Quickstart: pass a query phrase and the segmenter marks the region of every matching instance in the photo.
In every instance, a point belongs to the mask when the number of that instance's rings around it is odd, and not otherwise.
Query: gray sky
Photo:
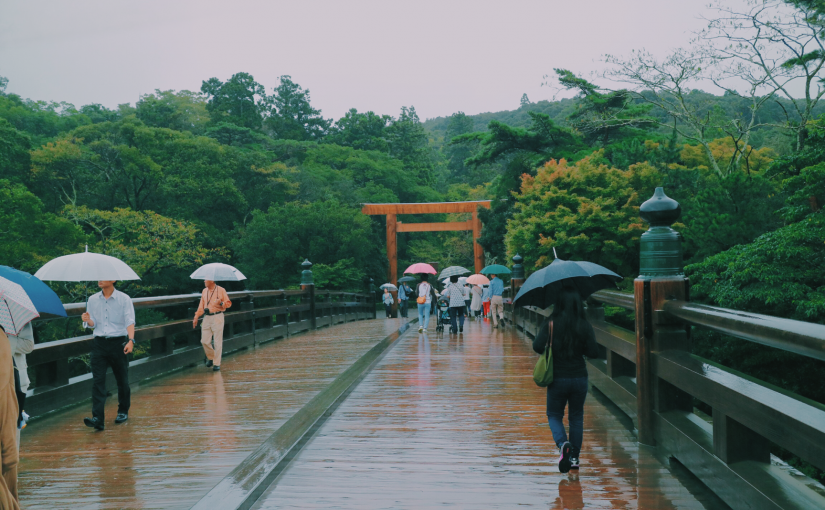
[[[691,31],[705,26],[700,18],[708,0],[410,0],[403,2],[386,0],[286,1],[143,0],[136,2],[113,0],[0,0],[0,75],[10,79],[8,91],[34,99],[68,101],[78,106],[95,102],[114,108],[118,103],[135,103],[140,95],[158,89],[199,90],[202,81],[214,76],[224,80],[237,72],[249,72],[270,92],[284,73],[311,92],[312,103],[325,117],[340,118],[350,107],[396,116],[402,106],[414,105],[422,119],[448,115],[459,110],[469,114],[517,108],[523,92],[533,101],[552,98],[554,92],[540,83],[557,66],[585,74],[601,67],[599,60],[603,53],[624,54],[641,47],[661,56],[673,48],[687,44]]]

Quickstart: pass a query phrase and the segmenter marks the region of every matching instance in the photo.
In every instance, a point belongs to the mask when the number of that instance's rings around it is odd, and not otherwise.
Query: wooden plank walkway
[[[637,443],[615,410],[590,394],[585,413],[585,443],[580,474],[560,475],[555,464],[557,455],[546,420],[544,391],[533,384],[531,374],[536,359],[521,332],[492,330],[486,321],[468,323],[462,336],[435,335],[433,323],[427,335],[412,328],[342,404],[258,501],[253,509],[322,508],[376,509],[381,508],[513,508],[519,506],[560,509],[596,508],[615,509],[708,509],[727,508],[715,496],[684,472],[667,468]]]
[[[19,480],[21,505],[27,509],[133,509],[185,509],[194,504],[275,430],[339,374],[378,342],[399,327],[399,320],[376,320],[348,323],[285,339],[225,357],[221,372],[214,372],[201,366],[161,378],[133,389],[129,422],[115,426],[113,420],[116,414],[116,388],[106,407],[106,430],[98,433],[84,426],[81,418],[90,415],[90,403],[33,423],[23,431]]]

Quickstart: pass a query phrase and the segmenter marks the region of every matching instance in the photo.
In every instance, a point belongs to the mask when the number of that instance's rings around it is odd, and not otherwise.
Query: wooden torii
[[[477,213],[478,206],[490,208],[491,200],[483,201],[420,203],[406,203],[362,204],[362,213],[368,215],[386,215],[387,257],[389,262],[388,279],[390,283],[397,284],[397,232],[461,231],[473,231],[474,262],[476,274],[484,267],[484,257],[482,247],[477,243],[482,225]],[[397,215],[422,214],[433,214],[435,213],[472,213],[472,219],[462,222],[418,223],[403,223],[397,220]]]

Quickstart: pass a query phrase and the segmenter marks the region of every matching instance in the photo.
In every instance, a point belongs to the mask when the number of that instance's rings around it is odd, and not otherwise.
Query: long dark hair
[[[572,287],[564,287],[557,296],[551,317],[554,327],[553,348],[567,357],[573,357],[575,344],[584,338],[586,324],[587,322],[583,302],[578,290]]]

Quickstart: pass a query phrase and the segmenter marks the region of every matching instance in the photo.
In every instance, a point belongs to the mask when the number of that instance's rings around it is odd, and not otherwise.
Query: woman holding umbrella
[[[552,350],[553,382],[547,387],[546,412],[554,440],[560,451],[558,464],[560,472],[565,473],[572,469],[579,469],[579,458],[583,440],[583,408],[588,388],[588,378],[585,357],[594,358],[600,357],[593,328],[586,319],[583,299],[598,290],[614,286],[622,277],[607,269],[589,262],[564,261],[557,258],[552,264],[532,274],[524,283],[514,301],[514,306],[530,305],[545,308],[554,303],[553,311],[549,319],[538,331],[533,341],[533,350],[543,355],[548,348]],[[564,428],[563,419],[566,406],[568,410],[569,437]]]
[[[599,356],[594,330],[586,319],[582,300],[578,291],[571,287],[564,287],[559,293],[550,319],[539,331],[533,341],[533,350],[543,355],[547,347],[552,348],[553,382],[547,387],[546,412],[554,440],[560,452],[558,464],[560,472],[565,473],[572,469],[579,469],[579,457],[583,440],[583,408],[588,389],[588,377],[584,356],[595,358]],[[568,407],[569,439],[565,429],[563,422],[565,407]]]
[[[392,318],[392,305],[394,302],[392,294],[390,292],[389,288],[384,287],[384,291],[382,300],[384,304],[385,308],[386,318]]]

